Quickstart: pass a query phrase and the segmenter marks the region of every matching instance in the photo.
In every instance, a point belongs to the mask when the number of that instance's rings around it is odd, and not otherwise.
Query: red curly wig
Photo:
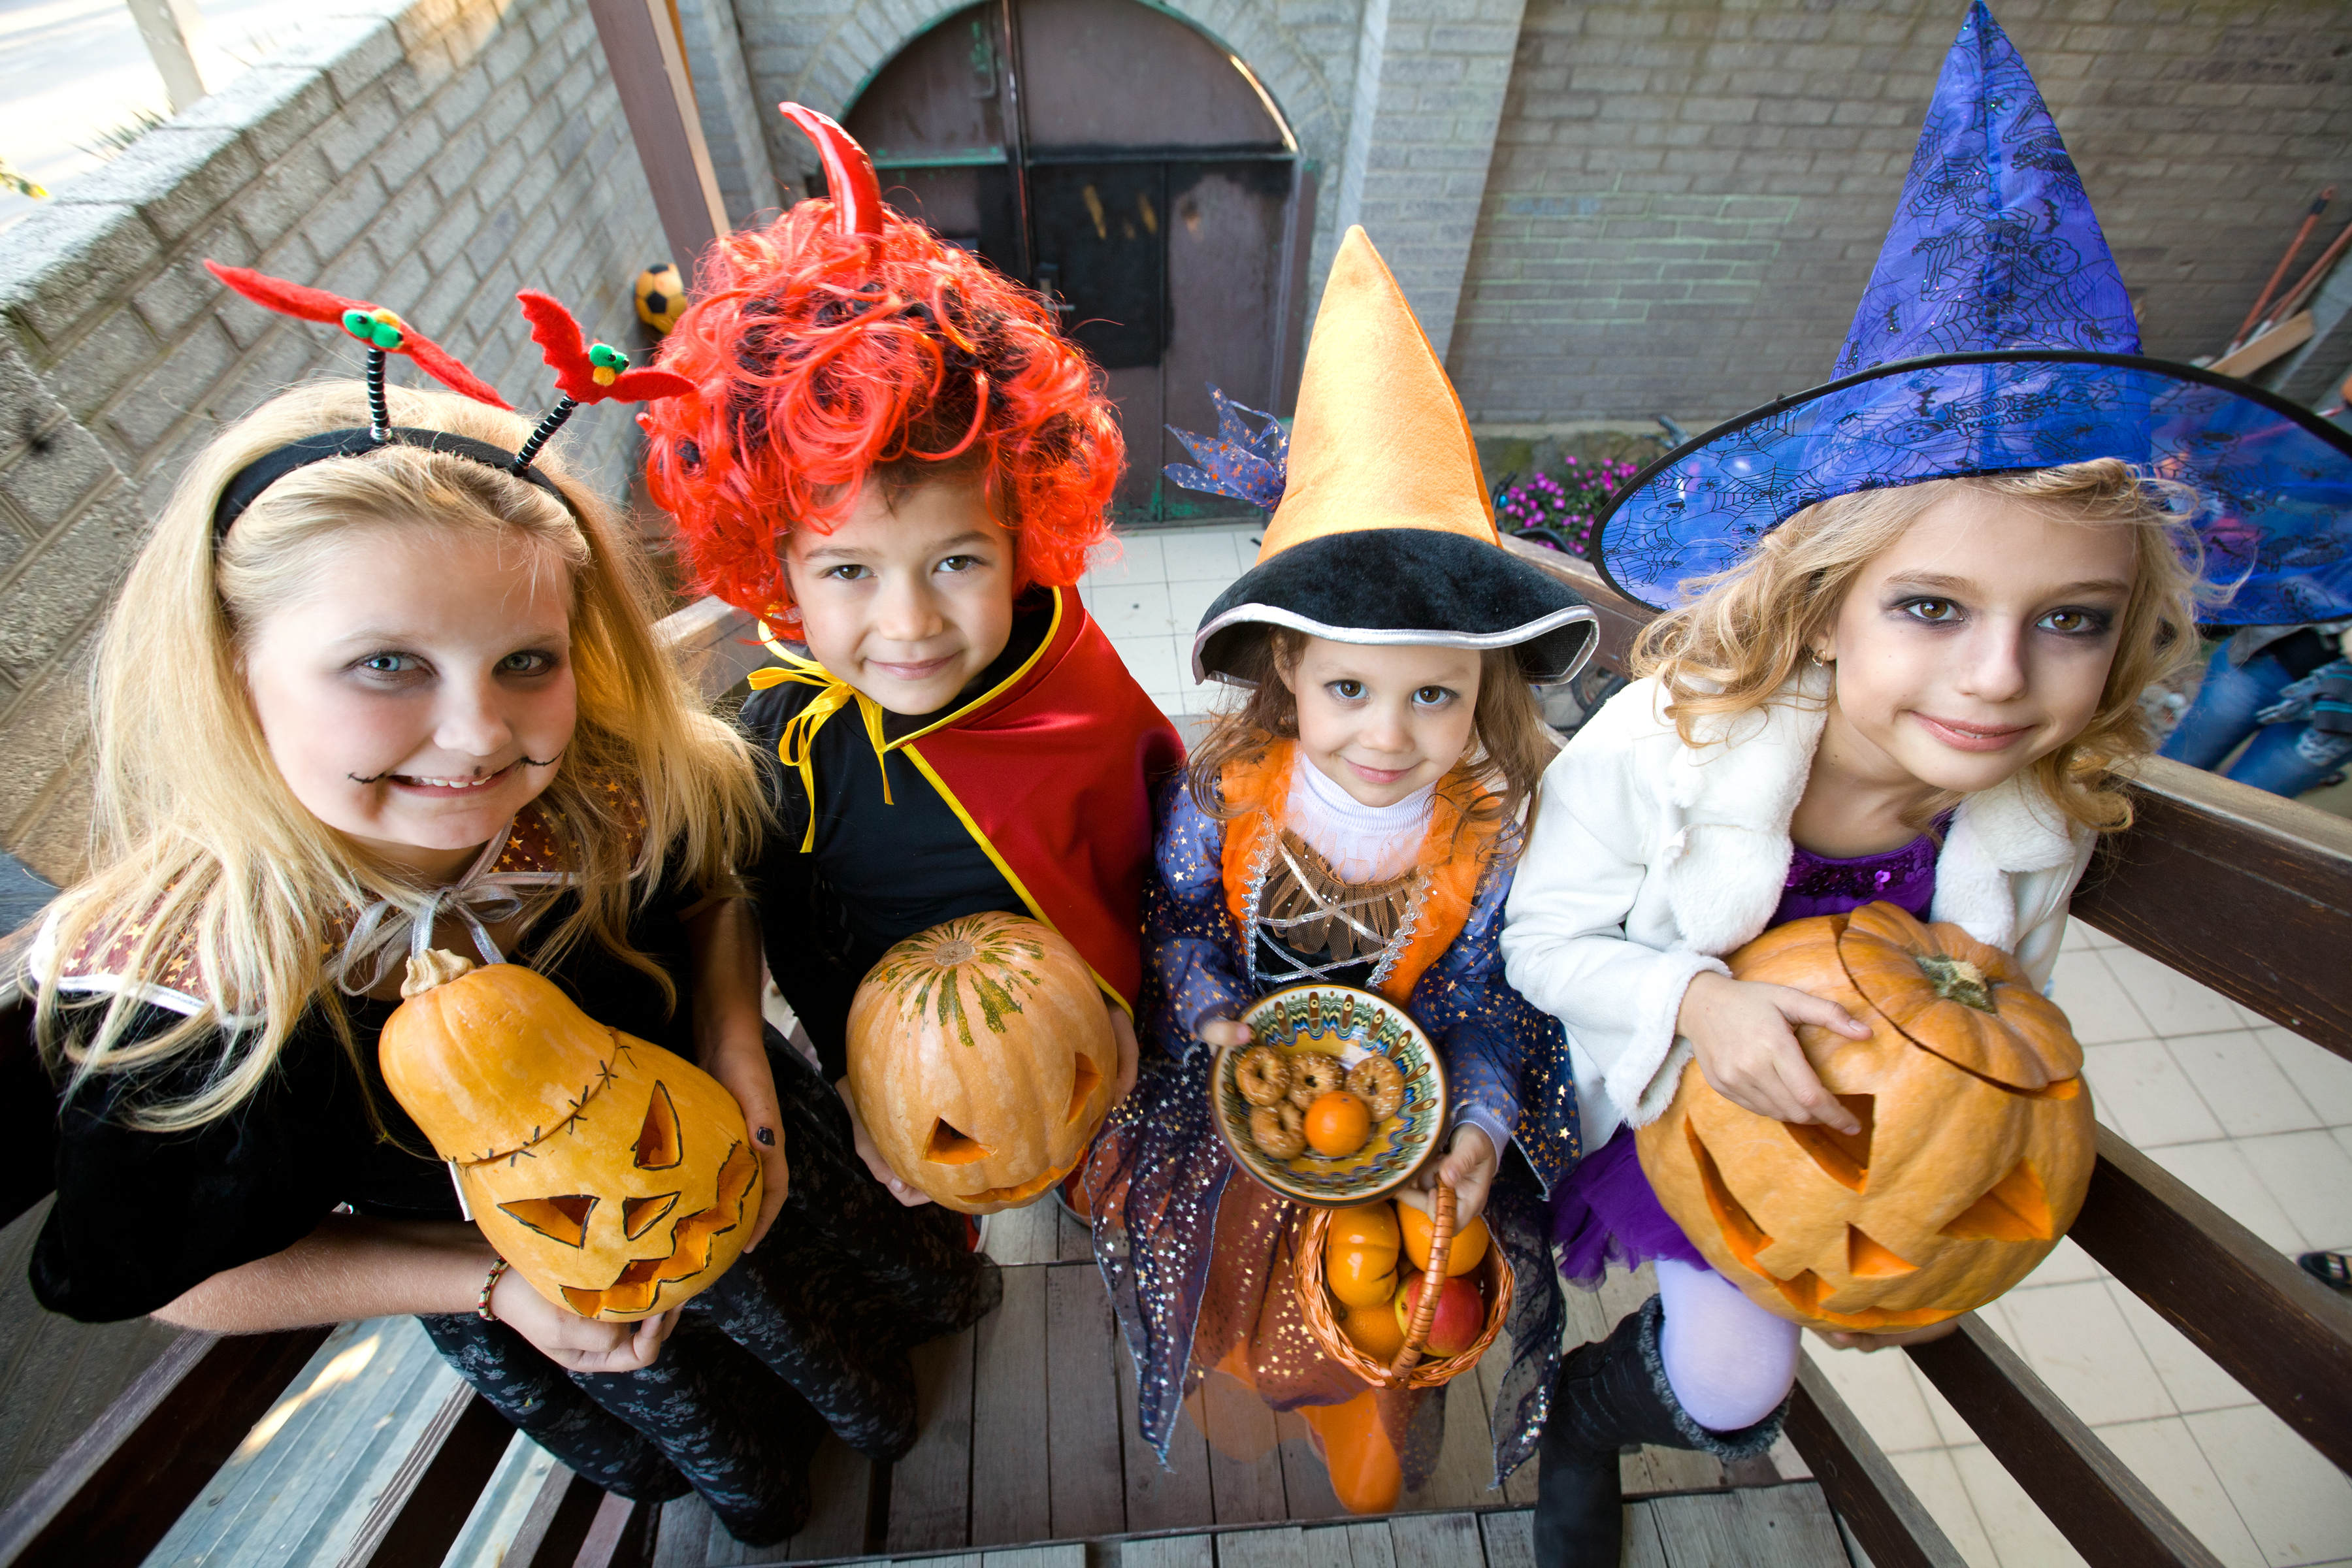
[[[936,478],[978,478],[992,512],[1014,536],[1015,587],[1075,585],[1091,546],[1103,537],[1125,450],[1113,412],[1082,352],[1061,336],[1045,302],[966,252],[886,208],[879,237],[840,233],[832,201],[811,197],[764,227],[728,235],[707,258],[696,299],[667,336],[657,363],[691,379],[697,390],[654,404],[641,420],[650,438],[646,468],[650,496],[677,520],[696,585],[756,615],[781,609],[792,600],[779,556],[783,535],[800,526],[827,533],[843,520],[871,477],[901,489]]]

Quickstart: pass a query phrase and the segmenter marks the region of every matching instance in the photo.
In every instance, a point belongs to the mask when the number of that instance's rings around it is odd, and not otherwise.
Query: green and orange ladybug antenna
[[[379,444],[388,441],[391,426],[384,389],[385,362],[390,353],[404,354],[437,381],[466,396],[510,413],[512,406],[454,357],[389,309],[268,276],[248,268],[227,266],[207,259],[204,265],[221,283],[267,309],[299,319],[338,325],[368,348],[365,376],[372,424],[371,432]]]
[[[680,374],[659,369],[633,369],[626,353],[603,342],[588,343],[583,328],[563,305],[547,293],[526,289],[517,296],[545,363],[555,371],[559,398],[519,451],[511,467],[518,475],[529,468],[545,444],[580,405],[604,401],[642,402],[691,392],[694,384]]]

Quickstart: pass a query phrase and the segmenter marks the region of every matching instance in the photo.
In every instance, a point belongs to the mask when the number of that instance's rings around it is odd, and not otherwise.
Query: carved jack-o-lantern
[[[1116,1041],[1099,987],[1070,942],[1038,922],[1001,912],[958,917],[890,948],[866,976],[853,1003],[847,1030],[848,1084],[869,1135],[894,1171],[937,1202],[968,1213],[986,1213],[1027,1204],[1061,1181],[1082,1157],[1108,1111],[1118,1064]]]
[[[1890,1332],[1939,1322],[1988,1302],[2018,1282],[2053,1248],[2080,1209],[2095,1154],[2091,1099],[2080,1077],[2082,1053],[2060,1011],[2038,994],[2007,954],[1974,941],[1956,924],[1927,926],[1884,901],[1850,913],[1800,920],[1765,932],[1730,959],[1737,978],[1789,985],[1836,1002],[1874,1031],[1867,1042],[1805,1026],[1799,1037],[1816,1072],[1863,1124],[1858,1136],[1776,1121],[1730,1104],[1689,1064],[1666,1114],[1638,1131],[1640,1160],[1662,1203],[1712,1266],[1768,1310],[1811,1327]]]
[[[625,1322],[669,1310],[716,1280],[740,1255],[759,1210],[762,1173],[732,1094],[698,1068],[670,1052],[591,1021],[551,981],[511,963],[476,968],[461,957],[437,951],[411,963],[404,1001],[382,1029],[378,1055],[389,1089],[454,1171],[473,1218],[498,1252],[550,1300],[587,1317]]]

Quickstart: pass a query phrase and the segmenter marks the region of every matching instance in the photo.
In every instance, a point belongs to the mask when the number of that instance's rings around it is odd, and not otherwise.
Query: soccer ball
[[[681,277],[673,264],[665,261],[647,268],[637,276],[634,289],[636,312],[643,322],[656,331],[666,333],[675,323],[688,302]]]

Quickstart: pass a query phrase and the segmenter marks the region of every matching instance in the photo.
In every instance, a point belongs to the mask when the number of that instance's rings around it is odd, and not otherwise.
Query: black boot
[[[1622,1321],[1604,1341],[1582,1345],[1564,1358],[1553,1387],[1539,1450],[1538,1495],[1532,1520],[1537,1568],[1619,1568],[1622,1549],[1622,1499],[1619,1469],[1620,1451],[1644,1445],[1704,1451],[1724,1460],[1753,1458],[1769,1449],[1780,1433],[1781,1410],[1738,1432],[1717,1432],[1700,1426],[1682,1409],[1666,1379],[1659,1349],[1662,1304],[1655,1296]]]

